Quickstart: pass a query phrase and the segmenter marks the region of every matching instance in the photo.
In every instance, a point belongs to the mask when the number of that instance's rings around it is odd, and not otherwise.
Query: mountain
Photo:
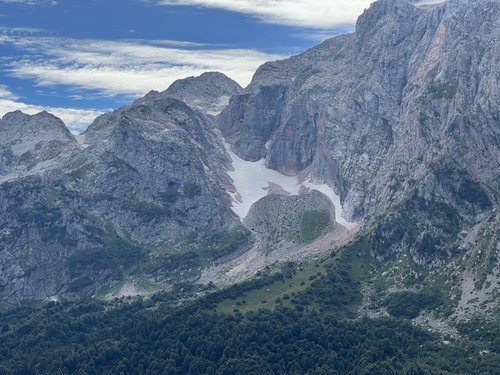
[[[339,195],[347,218],[364,222],[372,242],[372,253],[385,264],[380,272],[392,275],[392,280],[383,280],[395,290],[420,289],[425,275],[432,275],[431,269],[444,267],[450,280],[463,279],[449,294],[455,301],[498,300],[499,242],[497,205],[499,197],[500,143],[499,37],[500,23],[499,1],[450,0],[438,3],[381,0],[374,3],[358,20],[355,33],[331,39],[304,53],[286,60],[267,63],[260,67],[250,85],[242,93],[231,98],[229,105],[219,117],[219,127],[234,150],[243,159],[253,161],[265,158],[265,165],[288,175],[298,174],[331,185]]]
[[[3,179],[13,176],[33,173],[34,168],[37,171],[50,168],[55,164],[60,164],[68,154],[77,148],[77,142],[61,120],[46,112],[42,112],[35,116],[30,116],[17,111],[5,115],[0,121],[0,174]]]
[[[145,99],[152,97],[170,97],[178,99],[184,102],[193,108],[201,111],[206,114],[214,116],[218,115],[228,104],[230,97],[239,93],[243,90],[237,83],[221,73],[215,72],[206,72],[197,77],[191,77],[174,82],[168,89],[161,93],[152,92],[147,95]]]
[[[185,103],[164,94],[141,100],[98,118],[77,141],[59,119],[44,113],[32,116],[15,113],[4,116],[0,128],[11,137],[1,139],[12,147],[4,150],[19,158],[9,158],[0,191],[2,206],[0,218],[1,236],[1,261],[0,294],[3,300],[16,301],[26,299],[63,298],[70,299],[89,295],[130,278],[141,279],[145,286],[168,283],[177,278],[191,279],[201,263],[231,251],[247,241],[247,231],[242,228],[237,217],[230,209],[229,197],[225,189],[232,183],[225,172],[231,162],[210,117],[188,107]],[[11,172],[22,167],[24,173],[14,176]],[[214,96],[221,93],[217,87]]]
[[[461,225],[475,225],[491,219],[498,201],[500,160],[498,55],[499,1],[475,1],[451,0],[432,6],[418,6],[403,0],[382,0],[374,3],[358,20],[355,33],[331,39],[301,55],[286,60],[268,63],[259,68],[251,84],[242,93],[231,98],[229,106],[219,117],[220,128],[239,156],[246,160],[265,159],[268,167],[289,175],[306,174],[316,181],[326,182],[339,193],[347,218],[372,222],[397,204],[406,212],[413,211],[415,217],[407,220],[396,213],[389,214],[387,228],[399,232],[382,235],[391,237],[380,246],[384,253],[410,249],[416,262],[429,266],[452,249],[446,245],[458,240]],[[395,229],[394,222],[403,220],[418,227],[416,235]],[[440,207],[434,213],[431,207]]]
[[[433,165],[449,163],[491,191],[498,191],[499,144],[498,39],[498,2],[452,0],[431,8],[417,7],[404,0],[376,1],[358,20],[355,33],[331,39],[301,55],[286,60],[268,63],[259,68],[250,86],[232,99],[229,106],[220,117],[220,127],[238,155],[247,160],[266,158],[266,166],[291,175],[307,170],[315,178],[327,181],[339,192],[349,217],[361,218],[384,210],[395,201],[407,195],[416,185],[408,182],[425,179]]]
[[[76,142],[59,121],[44,114],[31,117],[17,113],[4,116],[0,128],[20,129],[5,137],[8,156],[1,165],[0,210],[0,298],[8,301],[53,298],[74,299],[100,294],[108,297],[149,293],[188,282],[206,285],[231,285],[290,262],[303,263],[352,246],[358,255],[353,269],[369,268],[357,282],[363,283],[358,310],[369,316],[387,315],[432,296],[442,302],[413,317],[441,323],[483,314],[493,317],[499,308],[499,240],[500,100],[499,79],[500,3],[496,0],[449,0],[442,3],[398,0],[378,0],[360,16],[354,33],[333,38],[297,56],[262,65],[248,87],[243,89],[222,74],[208,73],[176,82],[163,93],[153,92],[129,105],[99,117]],[[17,144],[37,145],[41,152],[23,156]]]

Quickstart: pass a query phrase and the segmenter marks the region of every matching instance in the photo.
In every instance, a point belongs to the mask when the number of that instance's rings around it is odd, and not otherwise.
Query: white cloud
[[[0,3],[19,3],[31,5],[55,5],[57,4],[57,0],[0,0]]]
[[[149,40],[148,42],[154,45],[155,44],[161,46],[182,47],[206,47],[213,46],[213,45],[205,43],[201,43],[185,41],[167,40]],[[141,40],[133,40],[131,41],[141,43]]]
[[[14,100],[16,100],[19,98],[15,95],[9,90],[7,86],[0,84],[0,99],[4,99],[6,98]]]
[[[189,42],[165,41],[143,41],[137,40],[121,41],[83,40],[67,38],[56,38],[39,34],[33,34],[28,30],[0,29],[0,43],[8,43],[21,52],[13,59],[4,59],[2,70],[9,76],[33,81],[33,86],[48,87],[67,86],[72,92],[68,97],[74,100],[80,100],[98,97],[124,95],[132,97],[142,96],[151,90],[162,91],[177,79],[198,75],[208,71],[220,71],[244,85],[248,84],[256,69],[264,62],[285,57],[280,55],[273,55],[249,49],[226,49]],[[26,104],[5,87],[0,85],[0,115],[17,109],[30,114],[45,110],[62,118],[71,130],[84,129],[102,112],[94,109],[87,110],[70,108],[48,107]]]
[[[177,79],[200,74],[207,71],[221,71],[244,86],[249,83],[256,69],[264,62],[281,58],[286,56],[268,54],[250,49],[184,48],[159,45],[158,40],[152,45],[145,41],[141,44],[137,41],[111,41],[64,39],[48,37],[28,36],[17,37],[9,35],[9,42],[19,49],[26,51],[26,55],[12,63],[6,69],[9,75],[17,78],[33,80],[36,85],[43,86],[65,85],[90,90],[97,90],[110,96],[121,95],[140,96],[151,90],[164,90]],[[168,45],[172,45],[172,41],[164,41]],[[187,47],[193,47],[188,41]]]
[[[44,30],[37,28],[14,27],[10,27],[0,26],[0,33],[3,34],[36,34],[44,32]],[[0,0],[1,3],[2,0]]]
[[[332,29],[341,26],[354,24],[357,18],[374,0],[160,0],[159,4],[167,5],[190,6],[197,6],[211,8],[217,8],[246,14],[254,16],[265,22],[302,27],[322,29]]]

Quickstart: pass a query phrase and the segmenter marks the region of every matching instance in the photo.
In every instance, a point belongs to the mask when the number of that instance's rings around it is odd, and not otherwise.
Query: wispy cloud
[[[41,36],[20,36],[4,35],[4,42],[10,43],[16,48],[25,52],[22,56],[11,62],[4,68],[9,75],[16,78],[33,80],[37,86],[53,86],[64,85],[83,90],[96,90],[110,96],[119,95],[140,96],[151,90],[163,90],[176,80],[208,71],[218,71],[223,72],[243,85],[247,85],[257,68],[266,61],[278,59],[285,56],[266,53],[249,49],[225,49],[190,42],[164,41],[115,41],[66,39]]]
[[[163,5],[194,6],[223,9],[246,14],[256,17],[264,22],[302,27],[322,29],[331,29],[342,26],[353,24],[358,16],[374,1],[372,0],[159,0],[158,3]]]
[[[25,103],[16,95],[11,92],[5,85],[0,85],[0,117],[9,112],[20,110],[28,114],[35,114],[45,110],[61,118],[67,125],[70,130],[76,133],[78,133],[86,129],[91,122],[98,116],[103,113],[103,111],[92,109],[86,109],[68,108],[56,107],[33,105]]]
[[[232,49],[192,42],[165,40],[127,40],[123,41],[85,40],[47,36],[43,31],[35,29],[0,28],[0,43],[6,43],[17,50],[15,57],[4,56],[0,61],[0,67],[7,76],[32,81],[34,86],[43,88],[52,87],[58,90],[63,85],[70,91],[68,98],[78,101],[107,97],[127,96],[133,98],[143,95],[151,90],[163,90],[176,80],[208,71],[218,71],[223,72],[243,85],[248,84],[256,69],[264,62],[285,57],[249,49]],[[23,99],[15,95],[5,86],[0,85],[0,115],[18,109],[30,114],[46,110],[62,118],[73,131],[85,129],[102,111],[94,109],[86,109],[51,107],[27,104]]]
[[[55,5],[57,4],[57,0],[0,0],[0,3],[20,3],[30,5]]]
[[[6,98],[14,100],[16,100],[19,98],[11,92],[7,86],[3,85],[0,84],[0,99],[4,99]]]
[[[214,45],[213,44],[201,43],[185,41],[167,40],[151,40],[147,41],[152,45],[164,46],[175,47],[187,48],[188,47],[194,48],[201,47],[210,47],[210,46],[214,47]],[[139,39],[140,40],[131,40],[131,41],[139,43],[144,42]]]
[[[15,27],[10,27],[0,26],[0,33],[9,35],[10,34],[14,35],[33,34],[39,34],[44,32],[44,30],[36,28]],[[2,0],[0,0],[1,3]]]

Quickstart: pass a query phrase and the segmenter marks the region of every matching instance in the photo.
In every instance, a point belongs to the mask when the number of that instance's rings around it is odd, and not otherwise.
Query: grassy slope
[[[231,313],[256,311],[262,308],[274,310],[277,306],[289,306],[303,304],[306,292],[311,286],[317,288],[322,286],[334,266],[346,267],[349,271],[349,282],[359,283],[366,278],[370,259],[369,249],[367,239],[361,239],[332,252],[328,258],[301,266],[290,263],[281,269],[282,277],[268,285],[264,285],[248,291],[238,297],[226,298],[216,306],[215,311],[227,314]],[[360,301],[353,291],[349,291],[353,300]],[[330,292],[335,293],[335,289]]]

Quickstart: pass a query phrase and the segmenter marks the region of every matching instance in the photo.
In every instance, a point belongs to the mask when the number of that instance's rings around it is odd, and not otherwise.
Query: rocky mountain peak
[[[18,110],[11,112],[7,113],[3,116],[1,120],[3,125],[10,124],[15,124],[17,125],[21,123],[25,120],[29,118],[30,116],[19,110]]]
[[[18,127],[23,126],[27,127],[32,126],[36,126],[41,130],[54,129],[58,129],[65,133],[69,133],[69,131],[62,120],[55,116],[45,111],[42,111],[34,115],[30,115],[18,110],[5,114],[2,119],[0,123],[4,126],[14,126]]]
[[[371,4],[358,19],[356,25],[356,34],[359,36],[374,32],[381,27],[387,27],[392,24],[401,22],[403,19],[416,17],[421,10],[406,0],[380,0]]]
[[[429,173],[429,166],[449,157],[459,161],[457,168],[463,169],[490,186],[497,186],[492,175],[485,170],[486,165],[498,166],[498,135],[498,68],[499,2],[490,0],[473,1],[463,0],[450,0],[442,4],[435,2],[411,2],[404,0],[381,0],[376,2],[360,17],[354,34],[333,38],[301,55],[285,60],[266,64],[260,68],[249,87],[242,93],[232,98],[229,106],[219,117],[220,128],[238,156],[253,161],[265,158],[268,167],[289,175],[297,174],[307,169],[333,186],[346,204],[347,212],[356,217],[382,210],[406,194],[404,185],[392,192],[379,188],[391,180],[405,181],[410,175],[417,182]],[[478,154],[472,154],[471,144],[473,138],[479,144],[489,143],[480,148],[483,164],[478,163]],[[476,108],[471,112],[464,112],[462,108]],[[403,161],[405,166],[395,167]]]
[[[0,121],[0,178],[9,178],[28,173],[39,168],[47,168],[51,163],[68,155],[78,146],[76,141],[61,119],[44,111],[34,115],[29,115],[19,111],[6,114]]]
[[[206,96],[233,95],[241,91],[241,87],[239,84],[222,73],[218,72],[207,72],[195,77],[190,77],[176,81],[165,91],[172,96],[182,93],[187,93],[194,96],[195,91],[200,89],[205,92],[197,94],[203,94]]]
[[[97,118],[84,134],[83,145],[79,145],[69,133],[69,139],[74,147],[61,143],[53,143],[49,131],[21,142],[16,138],[11,148],[1,148],[0,167],[16,170],[0,180],[0,256],[2,272],[0,276],[0,299],[15,301],[25,299],[41,299],[51,296],[59,298],[73,298],[90,295],[98,290],[121,281],[125,270],[141,264],[148,269],[140,271],[138,277],[146,277],[154,283],[165,284],[194,277],[201,263],[220,256],[220,247],[226,236],[237,235],[236,242],[226,249],[235,250],[247,241],[248,233],[238,230],[239,220],[231,210],[226,187],[231,183],[225,171],[231,163],[211,117],[191,108],[183,101],[170,97],[157,97],[139,101]],[[37,130],[65,125],[48,114],[26,117],[18,113],[10,118],[25,121],[14,128],[28,129],[43,124]],[[184,255],[183,250],[199,248],[205,253]],[[19,256],[27,247],[31,256]],[[6,179],[12,180],[12,184],[1,184]]]
[[[493,217],[498,201],[500,95],[498,81],[499,1],[450,0],[443,4],[430,1],[379,0],[362,15],[353,34],[332,38],[298,56],[262,65],[248,88],[243,89],[223,74],[208,73],[178,81],[162,93],[153,92],[127,106],[98,117],[85,133],[84,146],[79,146],[60,120],[44,112],[32,117],[16,111],[0,120],[0,225],[2,268],[0,275],[0,298],[10,300],[37,299],[55,295],[67,298],[86,296],[107,286],[115,286],[126,277],[146,278],[155,285],[167,286],[180,280],[195,280],[202,266],[217,259],[228,259],[256,239],[255,251],[260,241],[272,250],[286,242],[291,253],[333,229],[346,236],[366,225],[374,253],[381,261],[405,251],[417,264],[429,269],[445,264],[474,225],[494,229]],[[332,237],[317,249],[330,248]],[[275,235],[264,238],[270,229]]]
[[[142,100],[156,100],[159,98],[175,98],[183,101],[190,106],[207,114],[214,116],[218,115],[227,105],[230,97],[239,93],[242,89],[240,85],[222,73],[214,72],[208,72],[196,77],[190,77],[176,81],[166,90],[162,92],[151,92]]]

